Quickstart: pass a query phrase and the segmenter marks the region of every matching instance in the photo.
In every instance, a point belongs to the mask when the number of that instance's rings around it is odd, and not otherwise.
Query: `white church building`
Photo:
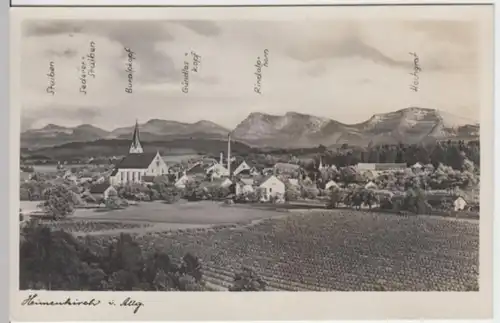
[[[129,154],[118,163],[110,176],[110,185],[121,185],[131,183],[143,183],[146,176],[149,178],[168,174],[168,167],[158,151],[155,153],[144,153],[139,138],[139,127],[137,122],[136,122]]]

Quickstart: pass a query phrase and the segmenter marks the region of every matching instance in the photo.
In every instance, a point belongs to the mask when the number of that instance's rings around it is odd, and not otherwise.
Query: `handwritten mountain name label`
[[[135,73],[133,64],[135,59],[136,59],[136,54],[129,48],[124,48],[125,51],[127,55],[126,68],[125,70],[127,79],[127,85],[125,89],[125,92],[131,94],[133,91],[133,87],[134,71]]]
[[[413,60],[413,69],[412,73],[408,73],[413,76],[413,79],[410,85],[410,90],[417,92],[419,91],[419,75],[422,70],[420,65],[419,58],[417,54],[413,52],[409,52],[409,56],[410,54]]]
[[[48,79],[48,86],[46,89],[46,91],[48,94],[55,95],[55,78],[56,74],[55,69],[55,65],[54,61],[50,61],[49,63],[49,67],[47,75]]]
[[[270,50],[266,49],[264,51],[264,55],[262,59],[261,59],[260,55],[257,59],[256,63],[254,66],[256,69],[254,74],[256,77],[256,81],[254,85],[254,92],[258,94],[262,94],[262,80],[263,76],[262,72],[264,67],[268,68],[269,64],[269,51]]]
[[[184,54],[185,58],[181,72],[182,76],[181,88],[182,92],[186,94],[189,93],[190,77],[190,73],[199,73],[201,65],[201,56],[194,51],[189,52]]]
[[[90,77],[95,78],[95,52],[96,46],[95,42],[91,41],[89,47],[89,51],[87,55],[81,57],[80,72],[80,85],[79,92],[85,95],[87,94],[88,84],[89,80],[87,79]]]

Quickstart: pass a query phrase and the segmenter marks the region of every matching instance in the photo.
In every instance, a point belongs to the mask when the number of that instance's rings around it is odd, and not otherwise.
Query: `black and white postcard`
[[[320,7],[17,9],[12,11],[10,220],[11,224],[11,296],[14,321],[76,320],[285,320],[423,318],[487,318],[492,315],[492,278],[493,6],[386,6],[324,6]]]

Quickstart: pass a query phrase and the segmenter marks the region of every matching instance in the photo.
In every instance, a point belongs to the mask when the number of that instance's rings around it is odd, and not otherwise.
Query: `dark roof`
[[[116,168],[111,172],[110,176],[115,176],[118,172],[118,168]]]
[[[103,183],[99,184],[96,184],[91,186],[90,189],[90,193],[95,194],[101,194],[105,192],[111,185],[108,183]]]
[[[241,171],[237,174],[240,175],[250,175],[251,173],[251,169],[245,169]]]
[[[118,163],[117,168],[142,169],[149,167],[149,166],[155,157],[156,157],[157,153],[143,153],[141,154],[130,154],[125,157]]]
[[[274,166],[275,169],[279,169],[283,171],[291,171],[298,170],[300,169],[300,165],[288,163],[276,163]]]
[[[190,168],[185,172],[188,174],[195,174],[204,173],[206,172],[204,166],[200,164],[196,164]]]

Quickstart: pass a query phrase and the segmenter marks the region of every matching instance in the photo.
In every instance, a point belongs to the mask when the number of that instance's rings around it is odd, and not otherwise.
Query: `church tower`
[[[136,122],[133,135],[132,142],[130,147],[129,154],[141,154],[144,152],[143,151],[139,138],[139,128],[137,120],[136,121]]]

